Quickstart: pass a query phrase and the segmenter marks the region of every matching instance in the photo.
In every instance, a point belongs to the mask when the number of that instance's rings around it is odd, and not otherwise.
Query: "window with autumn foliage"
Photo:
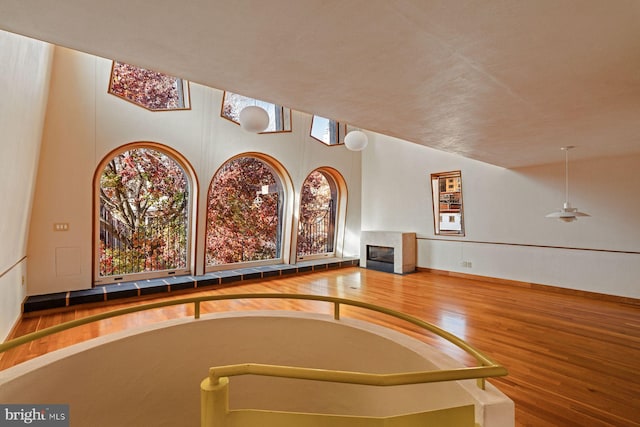
[[[239,157],[229,161],[222,166],[212,180],[208,194],[206,234],[206,266],[213,266],[234,263],[281,259],[282,216],[284,197],[281,181],[274,169],[264,161],[255,157]]]
[[[127,275],[145,273],[156,275],[160,272],[188,272],[189,222],[190,196],[189,181],[183,169],[176,160],[159,150],[149,147],[134,147],[118,154],[108,161],[101,173],[99,183],[99,198],[98,269],[96,282],[105,283],[121,280]]]
[[[309,175],[303,185],[301,193],[300,218],[298,225],[297,252],[298,258],[303,258],[322,255],[326,256],[334,254],[335,247],[336,221],[336,212],[338,197],[337,186],[334,180],[329,174],[316,170]]]
[[[267,113],[269,117],[269,125],[262,133],[291,132],[291,110],[286,107],[237,94],[230,92],[225,92],[223,98],[221,116],[240,125],[239,118],[240,113],[246,106],[258,106],[264,109]]]
[[[181,110],[190,108],[188,83],[179,78],[120,62],[114,61],[110,80],[109,93],[134,103],[140,106],[153,111]]]

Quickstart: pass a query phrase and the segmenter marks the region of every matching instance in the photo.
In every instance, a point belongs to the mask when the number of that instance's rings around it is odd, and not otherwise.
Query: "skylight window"
[[[344,138],[346,134],[346,125],[330,119],[314,115],[312,121],[310,135],[313,138],[327,145],[335,145],[344,144]]]
[[[221,116],[240,125],[239,114],[246,106],[258,106],[264,109],[269,114],[269,125],[262,133],[291,132],[291,110],[286,107],[237,94],[230,92],[225,92],[224,95]]]
[[[112,69],[109,87],[109,93],[152,111],[165,111],[190,109],[188,82],[178,78],[114,60]]]

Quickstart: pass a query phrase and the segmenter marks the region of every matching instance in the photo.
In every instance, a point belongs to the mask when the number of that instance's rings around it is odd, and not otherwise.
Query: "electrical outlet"
[[[54,223],[53,226],[53,230],[56,231],[68,231],[69,229],[69,223]]]
[[[470,261],[460,261],[460,266],[466,268],[472,268],[472,262]]]

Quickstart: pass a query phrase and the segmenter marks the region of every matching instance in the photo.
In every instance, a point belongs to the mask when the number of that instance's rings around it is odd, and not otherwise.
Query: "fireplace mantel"
[[[360,266],[367,269],[367,246],[375,246],[390,247],[394,249],[394,259],[393,272],[399,274],[409,273],[415,271],[416,267],[416,233],[389,231],[362,231],[360,241]]]

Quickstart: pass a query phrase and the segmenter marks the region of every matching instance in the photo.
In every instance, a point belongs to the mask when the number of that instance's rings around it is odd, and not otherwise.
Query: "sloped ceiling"
[[[640,154],[640,0],[539,0],[487,1],[443,0],[193,0],[182,2],[162,0],[0,0],[0,25],[2,29],[101,56],[176,75],[204,85],[235,92],[343,121],[355,126],[504,167],[519,167],[562,161],[561,146],[575,145],[571,159]]]

